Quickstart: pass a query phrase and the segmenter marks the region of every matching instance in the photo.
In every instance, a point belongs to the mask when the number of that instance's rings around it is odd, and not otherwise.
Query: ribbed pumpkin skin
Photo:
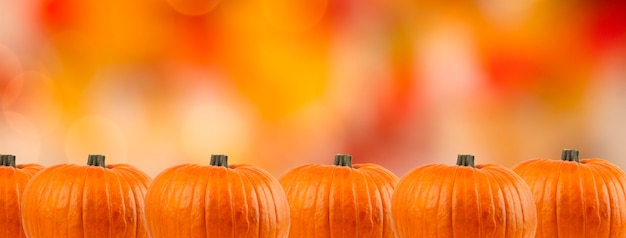
[[[204,166],[191,164],[172,167],[162,172],[153,181],[146,196],[146,211],[151,237],[157,238],[218,237],[222,238],[235,237],[257,237],[266,238],[287,237],[290,225],[289,214],[289,209],[285,195],[277,180],[264,170],[248,165],[232,165],[228,168],[221,166]]]
[[[29,238],[73,237],[123,237],[127,238],[142,237],[148,237],[144,213],[144,196],[151,179],[147,175],[131,165],[122,164],[110,165],[106,167],[68,164],[62,164],[45,169],[33,177],[24,191],[22,203],[22,218],[25,232]]]
[[[398,179],[392,172],[376,164],[355,164],[351,167],[347,166],[315,164],[310,164],[294,168],[285,174],[279,179],[285,190],[291,209],[292,228],[289,237],[293,238],[308,237],[394,237],[391,222],[391,196]]]
[[[16,168],[8,166],[0,166],[0,237],[26,237],[22,228],[21,213],[20,211],[22,194],[27,183],[33,176],[35,174],[44,168],[43,166],[36,164],[21,164],[16,166]]]
[[[537,238],[572,237],[626,237],[626,176],[620,168],[602,159],[595,158],[593,159],[581,159],[580,163],[573,161],[538,159],[529,160],[517,165],[514,169],[528,184],[534,196],[538,213]]]
[[[467,166],[452,166],[437,164],[431,164],[416,168],[401,178],[393,195],[392,202],[392,213],[394,221],[394,228],[398,237],[407,238],[460,237],[529,238],[535,235],[537,216],[532,196],[528,187],[521,178],[512,171],[501,166],[492,164],[478,165],[474,168]]]

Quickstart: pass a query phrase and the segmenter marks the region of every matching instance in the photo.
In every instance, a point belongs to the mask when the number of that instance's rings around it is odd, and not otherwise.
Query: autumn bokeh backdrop
[[[626,122],[626,2],[618,0],[590,1],[516,0],[432,1],[410,0],[141,0],[129,1],[35,0],[0,1],[0,153],[15,153],[21,163],[34,162],[49,165],[60,163],[84,163],[89,153],[104,153],[110,163],[132,163],[153,176],[167,167],[188,162],[207,164],[210,153],[227,153],[233,163],[257,164],[278,176],[290,168],[305,163],[330,163],[335,153],[353,153],[355,162],[378,162],[400,176],[413,167],[432,162],[453,163],[458,153],[474,153],[479,163],[499,163],[509,166],[533,157],[559,157],[562,148],[581,149],[581,157],[602,157],[626,169]]]

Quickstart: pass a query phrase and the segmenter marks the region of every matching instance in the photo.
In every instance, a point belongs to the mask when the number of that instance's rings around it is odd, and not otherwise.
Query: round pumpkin
[[[224,155],[212,155],[208,167],[195,164],[186,164],[173,167],[161,172],[154,180],[148,190],[146,197],[146,214],[151,236],[156,238],[217,237],[223,238],[230,237],[260,237],[264,238],[287,237],[290,225],[288,204],[284,192],[277,180],[264,170],[250,165],[228,165],[228,157]]]
[[[514,171],[520,175],[529,186],[533,194],[537,209],[538,219],[537,237],[626,237],[626,174],[617,166],[605,160],[597,158],[589,159],[579,159],[579,152],[575,150],[563,150],[561,160],[540,159],[532,159],[521,163],[514,167]]]
[[[431,164],[418,167],[408,173],[400,179],[392,198],[392,213],[395,231],[398,237],[412,238],[451,237],[504,237],[511,238],[522,237],[527,238],[534,237],[537,224],[537,215],[531,192],[522,179],[511,170],[499,165],[492,164],[474,165],[474,155],[459,155],[455,166],[440,164]]]
[[[303,165],[289,171],[279,179],[287,195],[291,211],[292,228],[289,237],[394,237],[391,223],[391,196],[398,179],[393,173],[379,165],[369,163],[365,164],[352,164],[352,156],[339,154],[335,156],[334,165],[314,164]]]
[[[22,220],[25,233],[30,238],[67,237],[123,237],[127,238],[142,237],[148,237],[144,213],[144,196],[151,179],[144,173],[133,166],[124,164],[105,165],[105,157],[101,155],[89,155],[87,165],[63,164],[46,168],[34,176],[27,185],[24,191],[22,199]]]
[[[27,183],[33,176],[35,174],[44,168],[43,166],[36,164],[24,164],[16,165],[16,160],[14,155],[0,155],[0,205],[0,232],[0,237],[26,237],[23,231],[22,227],[20,206],[21,202],[20,199]]]

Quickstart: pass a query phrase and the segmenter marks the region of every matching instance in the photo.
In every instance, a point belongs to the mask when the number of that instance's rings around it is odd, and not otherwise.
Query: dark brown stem
[[[580,163],[579,155],[579,151],[577,150],[564,149],[562,152],[561,160],[566,161],[571,161]]]
[[[459,154],[457,158],[457,162],[456,165],[461,166],[469,166],[473,168],[475,168],[474,160],[474,156],[473,155],[465,154]]]
[[[0,166],[9,166],[15,168],[16,168],[16,157],[13,155],[0,155]]]
[[[211,155],[210,164],[210,165],[215,166],[222,166],[228,168],[228,157],[227,155],[223,155],[220,154],[216,155]]]
[[[99,166],[105,168],[106,168],[105,160],[105,156],[103,155],[89,155],[87,165],[90,166]]]
[[[352,157],[351,155],[343,154],[336,154],[334,161],[334,165],[339,166],[346,166],[352,168]]]

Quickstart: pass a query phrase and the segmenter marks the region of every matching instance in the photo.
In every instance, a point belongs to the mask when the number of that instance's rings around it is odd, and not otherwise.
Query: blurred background
[[[582,157],[601,157],[626,169],[626,1],[620,0],[506,0],[479,0],[433,1],[411,0],[93,0],[0,0],[0,153],[17,155],[19,163],[39,163],[46,166],[62,163],[86,163],[87,154],[106,154],[108,163],[131,163],[153,176],[168,167],[184,163],[208,164],[210,153],[229,154],[231,164],[246,163],[262,167],[277,176],[298,165],[310,163],[332,163],[335,153],[353,154],[355,163],[378,163],[400,176],[417,166],[432,163],[454,164],[458,153],[474,154],[478,163],[497,163],[510,167],[522,161],[536,157],[559,159],[562,148],[579,149]]]

